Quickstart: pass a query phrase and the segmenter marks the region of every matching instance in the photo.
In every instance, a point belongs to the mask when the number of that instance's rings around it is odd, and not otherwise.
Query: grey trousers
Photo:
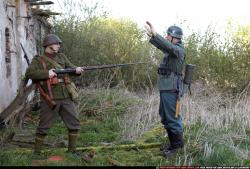
[[[177,93],[169,91],[160,91],[160,100],[159,113],[161,118],[161,122],[164,126],[165,129],[170,131],[175,134],[178,134],[183,132],[183,127],[182,118],[180,114],[176,119],[175,115],[176,111],[176,107]]]
[[[71,99],[67,98],[69,99],[57,100],[56,101],[57,105],[55,109],[53,110],[51,110],[51,109],[46,102],[42,99],[41,98],[41,103],[40,120],[39,125],[37,128],[37,129],[36,133],[43,134],[47,134],[49,130],[52,126],[55,121],[58,117],[58,115],[59,115],[68,129],[69,130],[80,130],[80,122],[78,118],[78,114],[76,111],[76,107],[74,103]]]

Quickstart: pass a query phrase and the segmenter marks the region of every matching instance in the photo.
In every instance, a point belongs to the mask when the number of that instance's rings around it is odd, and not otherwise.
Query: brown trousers
[[[58,115],[59,115],[68,129],[69,131],[74,130],[80,130],[80,122],[78,118],[78,114],[76,111],[76,107],[73,101],[69,98],[68,99],[58,100],[56,100],[57,105],[55,109],[53,110],[51,110],[51,109],[46,102],[42,99],[41,100],[40,120],[39,125],[36,132],[39,134],[47,134],[49,130],[52,126],[54,122],[58,117]]]

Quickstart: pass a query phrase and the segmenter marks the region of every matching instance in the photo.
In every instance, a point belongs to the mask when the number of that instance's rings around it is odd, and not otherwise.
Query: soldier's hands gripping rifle
[[[96,66],[85,66],[81,68],[85,71],[89,71],[101,69],[106,69],[120,67],[126,67],[131,65],[144,64],[149,63],[147,62],[136,62],[134,63],[117,64],[104,65]],[[68,68],[64,69],[56,69],[53,71],[57,74],[75,73],[76,73],[76,69],[72,68]]]

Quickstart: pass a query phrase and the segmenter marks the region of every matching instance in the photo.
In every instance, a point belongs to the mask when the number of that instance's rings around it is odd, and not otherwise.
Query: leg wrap
[[[42,146],[44,142],[46,134],[41,134],[37,133],[35,139],[34,150],[34,154],[40,154],[42,149]]]
[[[76,149],[76,143],[78,135],[79,135],[78,130],[71,130],[73,131],[69,131],[68,136],[68,151],[71,152],[75,151]]]

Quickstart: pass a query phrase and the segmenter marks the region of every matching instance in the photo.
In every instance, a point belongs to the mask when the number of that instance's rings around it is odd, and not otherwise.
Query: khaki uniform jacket
[[[45,62],[47,67],[47,70],[44,70],[43,66],[40,60],[41,56],[35,57],[33,59],[26,71],[25,78],[28,79],[32,79],[33,83],[34,82],[40,81],[41,84],[46,93],[48,93],[48,89],[47,87],[46,80],[49,79],[49,70],[53,68],[55,69],[66,68],[76,68],[76,66],[72,64],[64,54],[60,53],[57,53],[53,58],[53,60],[57,62],[61,67],[56,67],[49,62],[44,59]],[[51,86],[52,92],[54,99],[61,99],[70,98],[69,92],[68,91],[64,83],[58,83],[58,84]],[[50,58],[48,57],[48,59],[52,59]],[[46,54],[45,57],[47,57]]]

